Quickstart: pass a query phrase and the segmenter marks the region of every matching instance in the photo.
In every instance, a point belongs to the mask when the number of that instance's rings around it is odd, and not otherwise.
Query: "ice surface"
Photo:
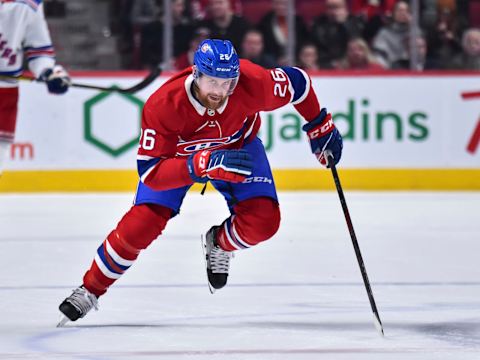
[[[333,359],[389,359],[448,359],[463,360],[480,359],[480,193],[425,193],[347,192],[346,197],[384,327],[386,336],[382,339],[374,328],[373,318],[337,195],[332,192],[280,193],[282,224],[279,232],[271,241],[238,254],[232,261],[228,287],[212,295],[208,292],[199,235],[228,215],[220,194],[188,194],[181,214],[169,223],[164,234],[143,253],[135,264],[100,300],[100,310],[61,329],[54,328],[59,319],[58,304],[79,284],[99,244],[131,204],[132,196],[125,194],[96,194],[0,195],[0,252],[2,260],[0,275],[0,359],[209,359],[277,359],[282,360]]]

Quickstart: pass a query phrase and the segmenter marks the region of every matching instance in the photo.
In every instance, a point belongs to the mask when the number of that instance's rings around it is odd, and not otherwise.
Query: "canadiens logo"
[[[242,133],[241,129],[231,136],[227,137],[220,138],[214,139],[202,139],[190,141],[185,142],[181,141],[177,144],[177,156],[188,156],[193,153],[202,150],[212,150],[225,147],[238,141],[242,137]]]

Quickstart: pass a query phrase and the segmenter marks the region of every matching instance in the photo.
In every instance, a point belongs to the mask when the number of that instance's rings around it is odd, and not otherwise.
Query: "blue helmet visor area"
[[[213,76],[204,73],[199,70],[198,67],[194,66],[194,73],[193,71],[194,80],[197,86],[199,86],[199,82],[200,77],[206,76],[211,78],[216,79],[223,81],[227,79],[231,79],[232,80],[230,84],[230,86],[227,92],[227,95],[232,95],[234,90],[238,83],[239,77],[239,76],[233,78],[231,77],[221,77]]]

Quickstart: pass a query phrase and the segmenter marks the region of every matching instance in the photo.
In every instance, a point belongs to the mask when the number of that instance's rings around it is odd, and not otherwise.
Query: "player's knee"
[[[256,198],[247,200],[239,204],[240,206],[235,208],[235,212],[243,218],[242,225],[245,241],[253,245],[254,245],[267,240],[273,237],[279,228],[281,217],[278,203],[273,199],[265,197]]]
[[[117,241],[122,243],[122,247],[131,247],[130,251],[137,250],[137,251],[142,250],[149,246],[163,231],[171,215],[171,209],[159,205],[151,204],[140,204],[132,207],[124,216],[118,224],[116,229],[111,233],[116,233],[115,235],[118,239]]]

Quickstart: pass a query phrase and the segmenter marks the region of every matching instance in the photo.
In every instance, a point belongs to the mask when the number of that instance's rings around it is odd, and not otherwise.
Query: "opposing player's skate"
[[[61,327],[69,321],[75,321],[80,318],[82,318],[93,308],[98,311],[98,301],[97,297],[82,286],[81,286],[76,289],[72,291],[74,292],[68,297],[60,304],[59,309],[64,316],[61,320],[57,325],[57,327]]]
[[[226,285],[228,276],[230,258],[233,257],[233,253],[225,251],[216,244],[216,234],[220,227],[218,226],[213,226],[202,239],[209,287],[211,293],[213,294],[216,289],[221,289]]]

